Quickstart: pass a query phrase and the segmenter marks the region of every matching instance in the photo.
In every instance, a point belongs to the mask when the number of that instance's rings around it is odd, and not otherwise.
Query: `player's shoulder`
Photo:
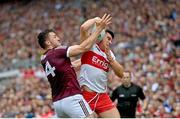
[[[54,49],[67,49],[69,47],[67,46],[59,46]]]
[[[45,59],[47,55],[46,54],[42,54],[44,55],[41,55],[40,60],[41,58],[41,61],[45,60]]]
[[[40,57],[41,61],[45,60],[48,56],[52,49],[49,49],[43,53]]]
[[[93,44],[92,48],[90,50],[94,51],[98,49],[99,48],[97,44],[95,44],[97,43]]]
[[[59,53],[57,54],[67,52],[68,46],[59,46],[55,48],[54,47],[54,51],[53,49],[54,53]]]

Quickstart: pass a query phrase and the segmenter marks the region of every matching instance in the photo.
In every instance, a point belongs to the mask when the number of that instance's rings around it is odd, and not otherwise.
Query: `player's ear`
[[[46,46],[49,46],[51,44],[49,40],[46,40],[45,42]]]

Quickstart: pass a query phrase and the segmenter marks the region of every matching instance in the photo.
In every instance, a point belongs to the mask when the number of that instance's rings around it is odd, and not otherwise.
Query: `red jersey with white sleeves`
[[[107,86],[107,74],[109,70],[109,62],[105,53],[101,50],[97,44],[94,44],[92,48],[87,52],[82,55],[81,59],[81,63],[82,63],[80,72],[79,79],[78,79],[81,86],[85,85],[92,90],[99,93],[103,93],[106,92]],[[115,57],[111,50],[111,54],[113,58],[114,60],[115,58]]]

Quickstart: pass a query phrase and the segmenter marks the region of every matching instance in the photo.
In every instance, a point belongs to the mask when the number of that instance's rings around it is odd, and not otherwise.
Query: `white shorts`
[[[91,114],[93,113],[90,107],[83,97],[82,95],[78,94],[68,97],[65,98],[61,100],[59,100],[53,103],[54,107],[57,117],[68,118],[68,117],[73,118],[83,118],[87,117]]]

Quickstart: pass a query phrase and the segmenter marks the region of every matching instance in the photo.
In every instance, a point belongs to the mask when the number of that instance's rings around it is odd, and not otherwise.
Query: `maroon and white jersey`
[[[109,71],[109,62],[105,53],[101,50],[97,44],[94,44],[92,48],[87,52],[82,55],[81,60],[81,64],[82,62],[79,78],[78,80],[81,86],[84,85],[85,85],[91,89],[92,90],[99,93],[105,93],[107,88],[107,74]],[[115,58],[115,57],[111,50],[111,54],[113,58],[114,60]]]
[[[68,47],[64,46],[62,46],[60,47],[48,50],[45,54],[41,56],[41,62],[44,69],[49,82],[51,87],[53,103],[54,102],[63,98],[77,94],[81,94],[81,90],[79,85],[75,71],[72,66],[71,63],[70,58],[66,56],[68,56]]]

